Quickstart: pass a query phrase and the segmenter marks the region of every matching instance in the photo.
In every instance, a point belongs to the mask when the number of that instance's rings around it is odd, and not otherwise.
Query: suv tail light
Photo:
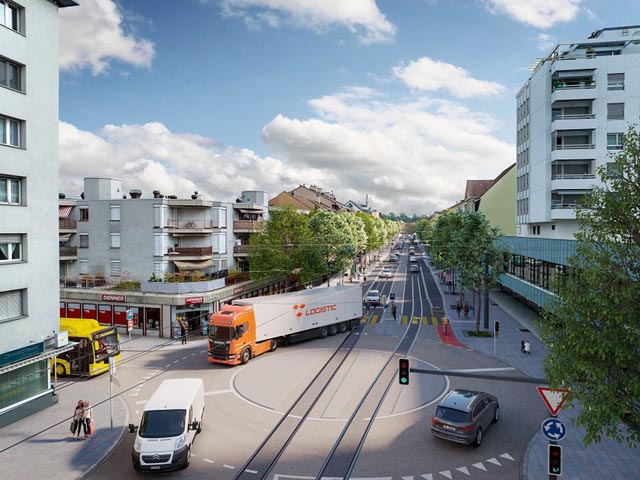
[[[466,431],[471,431],[473,430],[473,426],[472,424],[468,424],[461,427],[461,430]]]

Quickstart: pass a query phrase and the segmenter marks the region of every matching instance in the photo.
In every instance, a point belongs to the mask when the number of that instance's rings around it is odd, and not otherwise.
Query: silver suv
[[[434,436],[455,442],[477,446],[481,445],[484,433],[491,424],[498,421],[500,413],[499,403],[496,397],[488,393],[459,389],[451,391],[445,396],[437,407],[435,414],[432,418],[431,431]]]

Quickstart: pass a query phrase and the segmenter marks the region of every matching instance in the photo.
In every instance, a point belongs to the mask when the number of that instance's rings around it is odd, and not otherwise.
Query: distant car
[[[415,255],[415,250],[414,248],[410,248],[409,251],[409,255]]]
[[[364,305],[379,305],[381,300],[380,298],[380,294],[379,290],[373,289],[368,291],[363,300]]]
[[[413,262],[412,263],[417,261],[417,257],[414,255],[410,255],[409,258],[409,262]]]
[[[410,272],[414,273],[419,272],[420,272],[420,268],[417,263],[412,263],[410,266]]]
[[[384,267],[381,272],[379,276],[382,278],[391,278],[392,276],[392,271],[390,267]]]
[[[431,421],[431,431],[434,436],[455,442],[469,445],[480,446],[485,432],[491,424],[498,421],[500,414],[499,402],[495,396],[483,392],[457,389],[451,391],[441,400]]]
[[[392,262],[397,262],[398,260],[398,255],[394,253],[390,255],[389,260]]]

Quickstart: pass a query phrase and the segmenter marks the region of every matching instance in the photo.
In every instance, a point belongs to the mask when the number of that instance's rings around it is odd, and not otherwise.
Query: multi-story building
[[[537,306],[543,306],[553,294],[554,280],[566,272],[567,258],[575,252],[574,235],[577,231],[576,208],[595,185],[600,185],[596,170],[611,163],[610,155],[622,150],[622,138],[629,123],[637,123],[640,112],[640,25],[600,29],[586,39],[556,46],[547,57],[533,64],[534,71],[517,94],[516,222],[518,236],[505,238],[512,252],[506,274],[500,279],[503,285]]]
[[[56,333],[59,329],[58,306],[58,258],[56,206],[58,179],[58,8],[77,5],[73,0],[0,0],[0,426],[56,402],[49,375],[48,359],[61,352],[56,347]]]
[[[242,272],[250,271],[250,267],[248,259],[250,239],[252,234],[256,234],[261,232],[264,221],[268,220],[269,203],[268,198],[268,193],[263,191],[243,191],[240,198],[236,199],[236,203],[233,206],[233,233],[235,237],[235,244],[233,248],[233,255],[237,262],[238,267]]]

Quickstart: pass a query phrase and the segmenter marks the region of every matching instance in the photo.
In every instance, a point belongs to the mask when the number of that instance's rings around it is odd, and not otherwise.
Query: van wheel
[[[278,345],[278,340],[276,339],[272,339],[270,342],[270,351],[274,351],[277,349]]]
[[[249,348],[245,348],[242,352],[241,357],[241,363],[244,364],[245,364],[250,360],[251,356],[251,352]]]
[[[185,470],[189,465],[190,463],[190,455],[191,447],[188,447],[186,454],[184,465]]]
[[[327,327],[321,327],[320,330],[319,336],[320,338],[324,338],[327,337],[328,333],[328,331]]]
[[[500,416],[500,410],[499,406],[497,406],[494,413],[493,420],[494,423],[498,421]]]
[[[337,334],[338,332],[338,328],[336,324],[333,324],[328,327],[328,334],[331,336],[333,336]]]
[[[345,322],[342,322],[338,324],[338,329],[339,333],[343,333],[347,331],[347,326]]]
[[[479,447],[481,445],[483,437],[483,433],[482,428],[479,428],[478,430],[475,438],[473,444],[475,447]]]

